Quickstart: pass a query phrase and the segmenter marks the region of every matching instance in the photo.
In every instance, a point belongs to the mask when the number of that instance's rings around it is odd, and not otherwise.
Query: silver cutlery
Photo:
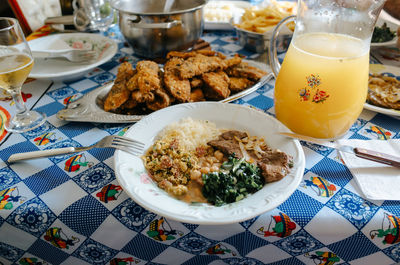
[[[310,137],[293,133],[280,132],[279,134],[292,138],[309,142],[323,146],[336,149],[340,151],[349,153],[353,154],[358,157],[380,163],[400,168],[400,157],[363,148],[355,148],[351,146],[345,145],[341,145],[337,143]]]
[[[133,155],[137,156],[143,153],[144,147],[144,143],[125,137],[112,135],[105,137],[95,144],[85,147],[69,147],[37,151],[21,153],[14,154],[9,157],[8,162],[11,163],[23,160],[48,157],[69,154],[81,152],[89,150],[95,148],[113,148],[127,152]]]
[[[69,50],[51,51],[32,51],[32,54],[34,58],[59,58],[63,57],[67,59],[72,62],[83,62],[81,63],[94,61],[96,58],[96,52],[92,50],[72,49]]]

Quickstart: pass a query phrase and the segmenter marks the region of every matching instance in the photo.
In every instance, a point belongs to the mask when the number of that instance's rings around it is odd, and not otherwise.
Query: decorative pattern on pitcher
[[[307,87],[303,88],[298,91],[301,101],[306,101],[310,100],[311,97],[312,101],[312,102],[317,103],[324,102],[328,97],[329,99],[329,94],[324,90],[316,87],[318,87],[322,84],[321,79],[318,74],[311,74],[310,76],[306,77],[307,83]]]

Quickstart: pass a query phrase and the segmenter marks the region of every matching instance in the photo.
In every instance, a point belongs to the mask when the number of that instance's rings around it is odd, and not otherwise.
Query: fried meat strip
[[[225,68],[224,61],[220,58],[215,56],[211,57],[206,56],[201,54],[197,54],[196,56],[189,58],[182,63],[179,69],[179,73],[180,77],[184,79],[189,78],[209,72],[221,70]]]
[[[201,88],[196,88],[192,90],[190,96],[190,100],[188,101],[193,102],[204,101],[205,99],[203,92]]]
[[[137,78],[137,84],[139,88],[140,91],[144,94],[146,94],[152,91],[157,90],[161,87],[161,81],[159,77],[159,69],[158,64],[152,61],[145,60],[143,61],[139,61],[137,64],[136,68],[138,77]]]
[[[169,59],[176,57],[184,59],[188,59],[187,58],[196,56],[197,54],[201,54],[207,56],[216,56],[222,59],[225,59],[226,57],[226,56],[219,52],[214,51],[210,50],[199,50],[197,51],[184,52],[176,51],[171,51],[167,54],[166,58]]]
[[[225,68],[225,69],[231,67],[232,67],[241,63],[242,62],[242,58],[241,58],[237,55],[234,56],[234,57],[227,59],[224,60]]]
[[[205,88],[205,94],[207,98],[219,100],[226,98],[230,95],[229,84],[229,79],[228,75],[224,72],[223,71],[219,71],[217,72],[213,72],[205,73],[201,76],[206,85]]]
[[[192,90],[196,88],[200,88],[202,87],[204,83],[202,79],[197,77],[195,77],[190,80],[190,85]]]
[[[248,63],[242,62],[239,64],[234,66],[227,69],[226,71],[229,76],[236,77],[245,77],[252,80],[257,81],[267,74],[266,72],[258,68],[248,65]]]
[[[169,96],[165,90],[161,88],[154,92],[154,99],[155,100],[146,102],[146,106],[151,110],[155,111],[169,106],[171,102],[171,100]]]
[[[191,88],[189,80],[185,78],[181,78],[178,73],[179,73],[179,67],[183,64],[184,60],[182,58],[174,57],[167,61],[164,67],[164,80],[165,86],[168,92],[176,99],[181,102],[188,102],[190,98],[190,94]]]
[[[243,90],[254,84],[254,82],[246,78],[242,77],[230,77],[229,88],[231,91],[232,92],[238,92]]]
[[[132,65],[128,62],[124,62],[119,66],[117,75],[113,85],[104,102],[104,106],[103,107],[105,111],[109,111],[117,109],[119,107],[129,99],[130,95],[130,91],[126,88],[126,84],[129,79],[134,75],[134,70],[132,69]]]

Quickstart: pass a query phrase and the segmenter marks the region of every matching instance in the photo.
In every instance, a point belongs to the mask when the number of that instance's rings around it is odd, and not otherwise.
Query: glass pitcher
[[[357,119],[362,110],[367,96],[369,69],[369,52],[371,39],[375,24],[385,0],[298,0],[298,6],[297,15],[283,19],[274,30],[269,51],[269,61],[276,78],[274,98],[276,117],[295,133],[323,139],[335,139],[344,135]],[[276,39],[282,26],[291,21],[295,21],[296,25],[290,44],[281,67],[278,60],[276,50]]]

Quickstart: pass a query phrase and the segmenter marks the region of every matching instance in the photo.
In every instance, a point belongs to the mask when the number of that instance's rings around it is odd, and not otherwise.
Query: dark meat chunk
[[[171,101],[169,95],[162,89],[160,89],[154,92],[154,100],[152,101],[147,101],[146,104],[149,109],[155,111],[166,107],[170,105]]]
[[[237,158],[250,157],[258,165],[261,170],[261,173],[267,183],[268,183],[280,180],[288,174],[290,170],[291,157],[282,151],[270,149],[265,143],[260,145],[258,151],[253,148],[250,150],[244,146],[246,154],[243,154],[239,144],[238,139],[246,141],[249,139],[247,133],[233,130],[222,133],[216,140],[209,141],[207,144],[219,150],[228,156],[234,154]]]
[[[205,86],[204,90],[206,97],[212,99],[219,100],[227,98],[230,94],[229,85],[229,78],[225,72],[221,71],[217,72],[212,72],[206,73],[202,75],[202,78],[206,85]]]
[[[237,158],[241,158],[244,156],[243,155],[240,149],[239,143],[235,138],[243,139],[243,138],[247,137],[247,133],[239,131],[234,130],[230,130],[223,133],[215,140],[209,141],[208,144],[209,145],[219,150],[228,156],[234,153]]]

